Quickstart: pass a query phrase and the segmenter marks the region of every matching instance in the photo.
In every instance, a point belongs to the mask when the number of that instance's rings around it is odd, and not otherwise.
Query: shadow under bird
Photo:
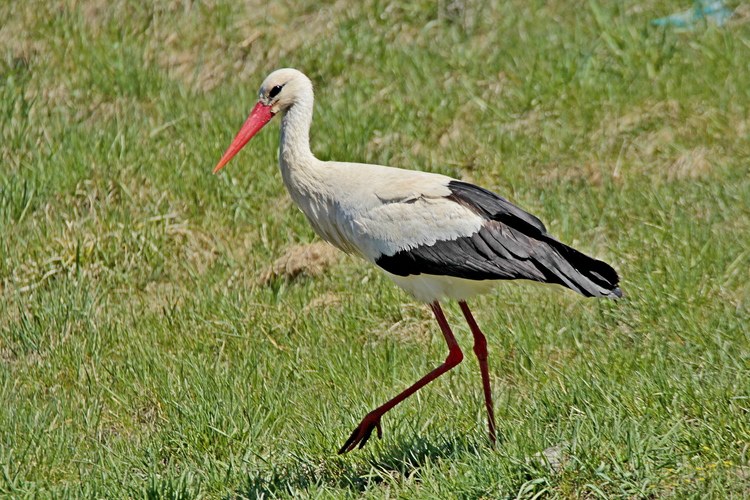
[[[501,280],[523,279],[565,286],[587,297],[622,297],[618,275],[612,267],[564,244],[548,234],[540,220],[486,189],[442,175],[383,166],[318,160],[311,152],[309,142],[314,100],[312,83],[302,72],[288,68],[274,71],[261,84],[258,103],[213,171],[218,172],[256,133],[278,113],[282,114],[279,163],[283,181],[291,197],[305,215],[317,234],[346,253],[358,255],[377,267],[413,297],[430,305],[450,351],[445,361],[397,396],[366,415],[338,452],[344,453],[365,445],[374,430],[382,437],[381,419],[384,414],[421,388],[460,363],[464,357],[440,307],[440,300],[457,300],[474,337],[473,349],[478,359],[487,411],[490,441],[496,442],[496,431],[487,358],[487,342],[471,313],[466,301],[479,294],[487,293]]]

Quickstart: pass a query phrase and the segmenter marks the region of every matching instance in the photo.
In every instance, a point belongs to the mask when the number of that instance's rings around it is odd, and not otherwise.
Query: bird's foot
[[[382,439],[382,430],[380,421],[382,414],[374,412],[371,412],[365,416],[359,425],[352,433],[348,439],[338,452],[338,454],[346,453],[352,450],[357,446],[361,449],[369,439],[374,428],[377,428],[378,439]]]

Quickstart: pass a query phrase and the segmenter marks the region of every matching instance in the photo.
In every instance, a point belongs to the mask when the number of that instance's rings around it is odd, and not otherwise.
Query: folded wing
[[[394,275],[405,276],[424,274],[450,276],[473,280],[501,280],[524,279],[563,285],[585,296],[621,297],[622,293],[618,285],[619,277],[612,267],[564,244],[546,233],[546,229],[540,220],[517,207],[505,199],[483,188],[452,179],[448,184],[451,193],[446,199],[465,207],[483,218],[481,225],[470,232],[452,237],[439,239],[431,244],[399,249],[376,258],[376,264]]]

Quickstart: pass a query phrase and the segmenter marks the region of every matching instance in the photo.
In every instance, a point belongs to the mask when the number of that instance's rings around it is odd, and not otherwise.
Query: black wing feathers
[[[606,263],[592,258],[560,242],[546,233],[546,229],[540,220],[517,207],[505,199],[483,188],[459,181],[451,181],[448,186],[452,194],[447,198],[465,206],[486,219],[480,230],[470,236],[449,240],[441,240],[430,246],[425,245],[400,251],[391,256],[383,255],[375,263],[392,274],[403,276],[426,274],[451,276],[474,280],[526,279],[563,285],[586,296],[602,296],[619,297],[623,294],[618,286],[619,278],[615,270]]]
[[[453,180],[447,184],[452,193],[448,198],[465,206],[488,219],[498,221],[519,229],[525,228],[527,234],[546,233],[546,229],[543,223],[536,217],[522,210],[504,198],[482,187],[460,181]]]

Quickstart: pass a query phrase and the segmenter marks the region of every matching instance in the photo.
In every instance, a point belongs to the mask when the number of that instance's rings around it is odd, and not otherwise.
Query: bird
[[[485,188],[440,174],[378,165],[318,160],[311,152],[309,138],[314,106],[313,84],[305,74],[291,67],[271,72],[261,84],[257,103],[214,169],[215,175],[277,114],[281,114],[279,165],[283,181],[290,196],[319,236],[344,252],[360,257],[379,269],[417,301],[429,304],[448,347],[446,360],[392,399],[365,415],[338,452],[342,454],[364,446],[376,428],[379,439],[383,434],[381,420],[383,415],[427,384],[460,364],[464,356],[440,306],[447,300],[457,301],[473,336],[473,350],[479,362],[491,446],[496,444],[497,435],[489,371],[487,341],[467,305],[468,300],[491,291],[500,281],[521,279],[564,286],[587,297],[619,298],[623,296],[617,272],[608,264],[588,256],[551,236],[539,219]]]

